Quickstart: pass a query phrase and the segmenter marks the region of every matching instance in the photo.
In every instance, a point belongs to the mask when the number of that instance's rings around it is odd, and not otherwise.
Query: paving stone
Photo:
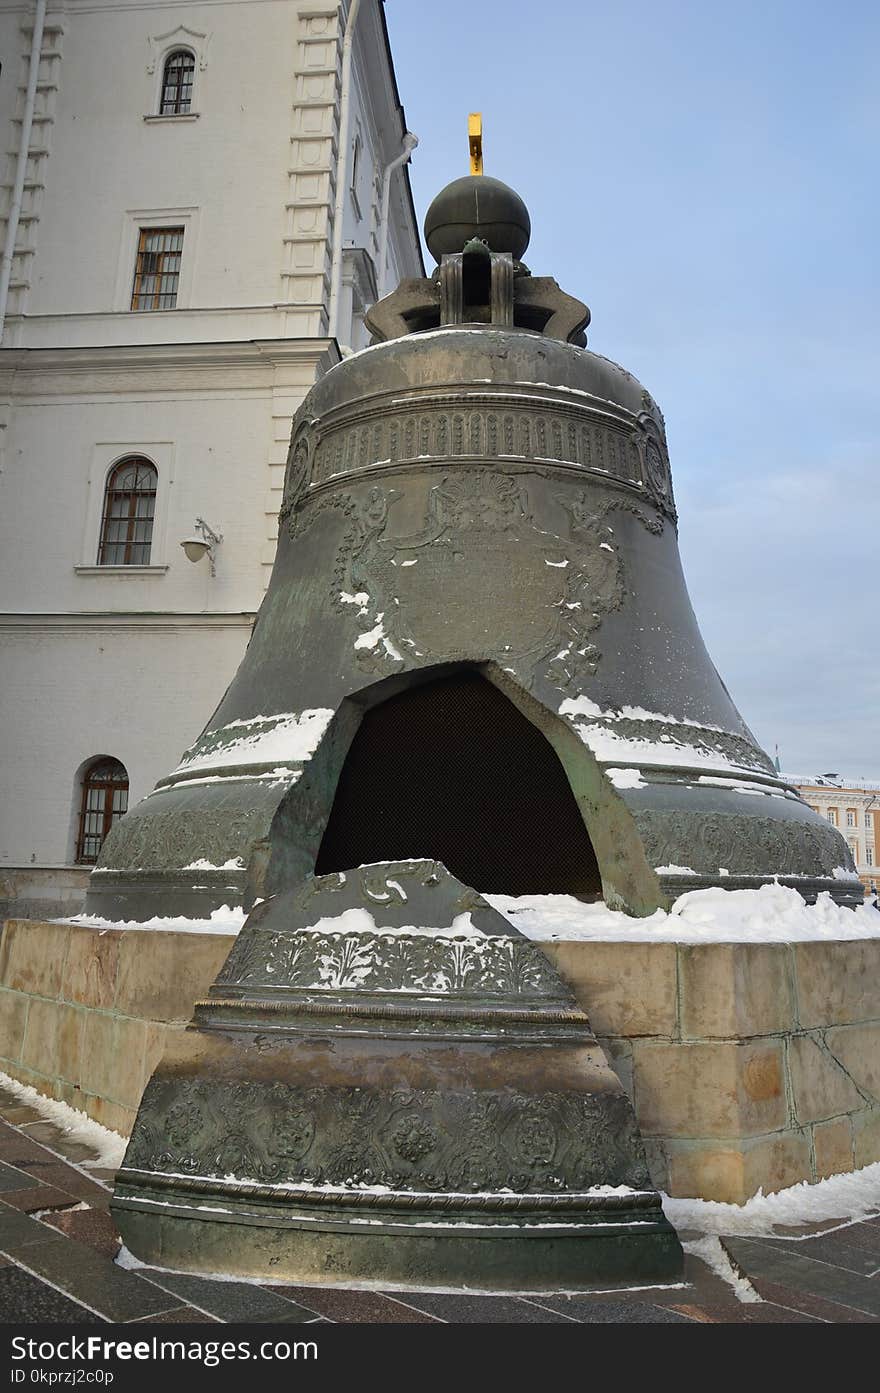
[[[803,1313],[816,1320],[828,1323],[876,1323],[876,1317],[864,1312],[856,1310],[794,1288],[763,1279],[755,1279],[756,1288],[767,1303],[772,1302],[779,1306]]]
[[[811,1258],[798,1251],[802,1245],[791,1244],[781,1247],[777,1242],[723,1237],[722,1243],[737,1267],[756,1285],[762,1278],[880,1318],[880,1283],[872,1279]]]
[[[387,1296],[448,1323],[543,1323],[564,1321],[566,1317],[521,1298],[502,1296],[413,1292],[387,1292]]]
[[[0,1267],[0,1323],[9,1324],[32,1323],[58,1323],[99,1324],[104,1322],[91,1311],[55,1290],[50,1286],[15,1266]]]
[[[315,1313],[280,1295],[272,1289],[255,1284],[219,1281],[190,1274],[167,1273],[149,1270],[147,1274],[151,1280],[180,1299],[228,1322],[289,1322],[307,1321],[314,1318]]]
[[[772,1232],[767,1237],[794,1238],[799,1238],[813,1235],[825,1231],[832,1231],[840,1228],[842,1221],[838,1218],[818,1222],[795,1225],[776,1224],[772,1226]]]
[[[152,1323],[180,1323],[185,1324],[222,1323],[218,1318],[197,1310],[192,1307],[182,1306],[176,1308],[169,1312],[142,1318],[135,1323],[145,1324]]]
[[[63,1236],[41,1224],[50,1241],[22,1246],[14,1256],[35,1275],[46,1279],[66,1294],[88,1306],[110,1321],[126,1321],[172,1309],[180,1303],[166,1292],[134,1272],[123,1270],[85,1245]]]
[[[76,1205],[78,1201],[74,1196],[48,1185],[35,1185],[30,1188],[17,1191],[4,1192],[4,1200],[18,1210],[26,1212],[49,1210],[61,1210]]]
[[[75,1162],[94,1159],[96,1153],[94,1148],[72,1140],[53,1122],[44,1119],[37,1123],[27,1124],[21,1129],[28,1139],[41,1143],[59,1155]]]
[[[44,1120],[41,1114],[35,1109],[20,1102],[14,1095],[4,1094],[12,1100],[8,1104],[0,1098],[0,1117],[6,1123],[16,1127],[26,1123]]]
[[[57,1160],[57,1158],[36,1141],[19,1132],[16,1128],[0,1124],[0,1158],[9,1164],[25,1167],[28,1162],[44,1160]]]
[[[803,1256],[865,1276],[871,1276],[880,1271],[880,1253],[848,1241],[842,1231],[794,1241],[780,1238],[765,1240],[786,1251],[793,1251]]]
[[[85,1244],[112,1261],[121,1248],[121,1239],[115,1224],[108,1213],[102,1209],[89,1208],[60,1211],[45,1216],[44,1222],[60,1232]]]
[[[107,1168],[88,1165],[87,1169],[90,1176],[97,1182],[102,1184],[111,1189],[112,1189],[117,1172],[117,1168]]]
[[[874,1254],[876,1267],[880,1269],[880,1227],[870,1222],[859,1222],[852,1224],[848,1224],[842,1227],[835,1225],[833,1232],[853,1246]]]
[[[105,1187],[92,1180],[89,1175],[54,1158],[46,1162],[25,1163],[22,1167],[31,1177],[65,1190],[96,1207],[108,1207],[112,1196],[111,1192]]]
[[[56,1235],[41,1223],[23,1212],[9,1205],[0,1203],[0,1251],[15,1259],[26,1249],[36,1244],[43,1244],[56,1240]]]
[[[46,1160],[27,1160],[21,1163],[21,1169],[26,1171],[33,1180],[38,1180],[47,1185],[57,1185],[58,1190],[66,1190],[79,1199],[88,1199],[89,1204],[106,1209],[110,1203],[111,1191],[87,1174],[52,1155],[50,1152],[44,1152]]]
[[[768,1301],[745,1303],[734,1301],[733,1305],[727,1304],[719,1307],[682,1304],[673,1308],[696,1321],[707,1323],[759,1324],[768,1323],[819,1323],[819,1319],[796,1309],[788,1309]]]
[[[541,1302],[541,1309],[580,1323],[691,1323],[695,1318],[665,1305],[655,1305],[648,1301],[627,1299],[610,1299],[604,1294],[593,1297],[587,1295],[569,1296],[549,1294],[545,1296],[528,1298],[529,1302]]]
[[[435,1323],[438,1318],[405,1304],[409,1298],[406,1293],[400,1293],[395,1299],[377,1292],[330,1287],[324,1288],[286,1286],[274,1288],[279,1294],[334,1322],[343,1323]]]
[[[7,1163],[0,1161],[0,1192],[20,1190],[32,1184],[32,1177],[24,1171],[12,1166]]]

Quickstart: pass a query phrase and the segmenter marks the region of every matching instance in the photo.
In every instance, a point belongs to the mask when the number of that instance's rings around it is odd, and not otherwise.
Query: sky
[[[665,413],[688,587],[707,647],[748,725],[771,756],[777,743],[785,772],[880,778],[880,377],[878,267],[880,208],[880,7],[875,0],[739,0],[735,6],[711,0],[547,0],[530,5],[490,0],[386,0],[386,14],[407,126],[420,136],[410,175],[419,219],[440,187],[468,171],[467,114],[483,112],[484,171],[515,186],[531,211],[532,241],[524,259],[534,274],[551,275],[592,308],[589,347],[623,364],[646,385]]]

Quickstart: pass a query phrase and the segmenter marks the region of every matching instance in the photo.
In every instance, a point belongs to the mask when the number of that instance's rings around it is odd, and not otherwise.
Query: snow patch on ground
[[[228,766],[266,764],[274,762],[303,762],[312,756],[334,714],[331,709],[319,708],[297,713],[284,713],[273,716],[261,716],[229,722],[226,726],[208,733],[205,739],[212,747],[185,757],[173,772],[172,777],[201,770]]]
[[[135,921],[111,921],[98,916],[82,914],[52,921],[58,923],[66,923],[108,929],[136,930],[237,935],[247,917],[243,908],[224,905],[211,913],[210,918],[190,919],[182,917],[155,917],[143,922]]]
[[[95,1157],[78,1164],[84,1167],[92,1166],[110,1169],[116,1168],[121,1164],[127,1144],[127,1139],[99,1124],[85,1114],[63,1102],[46,1097],[31,1086],[23,1084],[0,1071],[0,1087],[16,1096],[22,1103],[32,1108],[57,1126],[68,1139],[89,1147],[95,1151]]]
[[[760,1303],[762,1299],[749,1281],[734,1268],[718,1237],[710,1234],[698,1239],[682,1243],[683,1250],[700,1258],[718,1276],[732,1288],[738,1300],[744,1303]]]
[[[538,941],[622,941],[702,943],[711,942],[778,942],[844,940],[880,938],[880,911],[867,903],[853,910],[839,906],[823,891],[814,905],[808,905],[796,890],[773,882],[756,889],[730,890],[715,888],[690,891],[678,897],[669,912],[658,910],[646,918],[637,919],[610,909],[602,902],[587,904],[566,895],[509,896],[488,894],[483,897],[525,936]]]
[[[835,1175],[815,1183],[806,1182],[766,1195],[760,1190],[743,1205],[661,1195],[666,1218],[678,1229],[694,1229],[706,1234],[734,1236],[769,1236],[779,1226],[813,1225],[830,1221],[853,1222],[880,1214],[880,1161],[854,1172]]]

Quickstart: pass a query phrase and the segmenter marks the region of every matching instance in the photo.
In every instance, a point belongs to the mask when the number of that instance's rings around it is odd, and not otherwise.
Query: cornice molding
[[[326,355],[332,363],[341,359],[334,340],[326,338],[279,339],[216,342],[174,343],[115,346],[72,346],[45,348],[0,348],[0,370],[11,369],[17,372],[62,370],[66,372],[135,368],[151,365],[166,367],[220,367],[286,364],[300,362],[318,363]]]
[[[239,612],[183,612],[81,611],[77,612],[33,613],[21,612],[0,613],[0,632],[27,631],[73,631],[123,629],[164,631],[202,629],[242,629],[252,627],[257,611]]]

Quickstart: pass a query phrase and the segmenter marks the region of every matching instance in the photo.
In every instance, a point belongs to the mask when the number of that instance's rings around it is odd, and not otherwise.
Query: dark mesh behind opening
[[[585,899],[602,895],[596,857],[560,761],[546,738],[497,688],[473,671],[465,671],[407,691],[366,712],[346,759],[316,865],[316,874],[349,869],[366,863],[420,857],[440,859],[454,876],[480,891],[515,894],[566,893]]]

